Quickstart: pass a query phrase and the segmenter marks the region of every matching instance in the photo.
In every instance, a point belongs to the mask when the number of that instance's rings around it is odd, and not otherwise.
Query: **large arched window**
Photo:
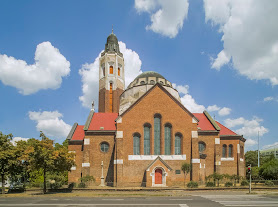
[[[229,146],[228,157],[233,157],[233,145],[231,143]]]
[[[133,136],[133,154],[136,155],[140,155],[140,135],[139,133],[135,133]]]
[[[151,125],[149,124],[145,124],[144,127],[144,155],[150,155],[150,133]]]
[[[154,153],[155,155],[159,155],[161,154],[160,151],[160,143],[161,127],[161,115],[159,114],[155,114],[154,119]]]
[[[175,136],[175,155],[181,155],[181,141],[182,137],[180,133],[177,133]]]
[[[118,76],[120,76],[120,68],[118,68]]]
[[[222,157],[227,157],[227,146],[225,143],[222,147]]]
[[[113,66],[110,66],[109,70],[109,74],[113,74]]]
[[[165,134],[164,139],[165,151],[165,155],[170,155],[171,153],[171,131],[172,127],[171,124],[166,124],[164,128],[164,136]]]

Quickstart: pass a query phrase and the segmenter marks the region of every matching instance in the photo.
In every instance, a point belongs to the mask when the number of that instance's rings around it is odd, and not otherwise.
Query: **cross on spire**
[[[112,35],[113,33],[113,23],[112,25]]]

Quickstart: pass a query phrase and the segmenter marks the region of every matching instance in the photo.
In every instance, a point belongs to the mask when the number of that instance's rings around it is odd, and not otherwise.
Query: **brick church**
[[[222,174],[233,174],[245,176],[244,146],[245,140],[242,135],[238,135],[212,118],[208,112],[198,113],[192,113],[182,104],[178,92],[166,78],[156,72],[144,72],[134,79],[129,85],[125,88],[125,72],[123,55],[120,51],[117,37],[112,33],[108,36],[105,48],[99,60],[99,100],[98,112],[95,112],[93,103],[85,125],[74,124],[67,138],[69,142],[68,150],[75,153],[75,159],[76,165],[72,167],[68,177],[68,181],[78,183],[81,177],[89,175],[95,178],[95,185],[119,186],[138,186],[155,187],[178,186],[183,185],[184,176],[181,167],[183,163],[192,163],[192,172],[186,177],[186,181],[204,181],[205,177],[215,172]]]

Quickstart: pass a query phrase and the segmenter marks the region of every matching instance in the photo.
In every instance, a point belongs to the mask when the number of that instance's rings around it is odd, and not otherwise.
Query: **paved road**
[[[204,195],[200,196],[192,195],[181,197],[140,197],[132,198],[128,197],[118,198],[111,198],[107,197],[101,198],[77,197],[66,198],[64,197],[23,197],[0,197],[0,207],[4,206],[7,207],[36,207],[40,206],[59,207],[73,207],[86,206],[90,207],[121,206],[128,207],[126,206],[135,207],[151,207],[155,206],[168,207],[213,207],[234,206],[243,207],[247,206],[266,207],[264,206],[278,207],[278,197],[266,197],[255,195]]]

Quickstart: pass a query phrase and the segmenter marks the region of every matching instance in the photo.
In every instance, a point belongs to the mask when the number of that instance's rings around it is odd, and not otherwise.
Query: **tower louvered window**
[[[154,154],[156,155],[160,155],[160,143],[161,127],[161,117],[158,113],[156,116],[155,114],[154,121]]]
[[[109,111],[112,112],[113,110],[113,85],[114,84],[110,83],[109,98]]]
[[[150,155],[150,125],[146,124],[145,126],[144,124],[144,155]]]
[[[118,76],[120,76],[120,68],[118,68]]]
[[[175,137],[175,155],[181,155],[181,135],[180,134],[176,134]]]
[[[140,155],[140,135],[136,133],[135,135],[134,133],[133,140],[133,154],[136,155]]]
[[[113,74],[113,66],[110,66],[109,71],[110,74]]]
[[[165,155],[170,155],[171,153],[171,125],[167,124],[167,126],[166,124],[164,130],[165,140],[164,139],[165,146]]]

